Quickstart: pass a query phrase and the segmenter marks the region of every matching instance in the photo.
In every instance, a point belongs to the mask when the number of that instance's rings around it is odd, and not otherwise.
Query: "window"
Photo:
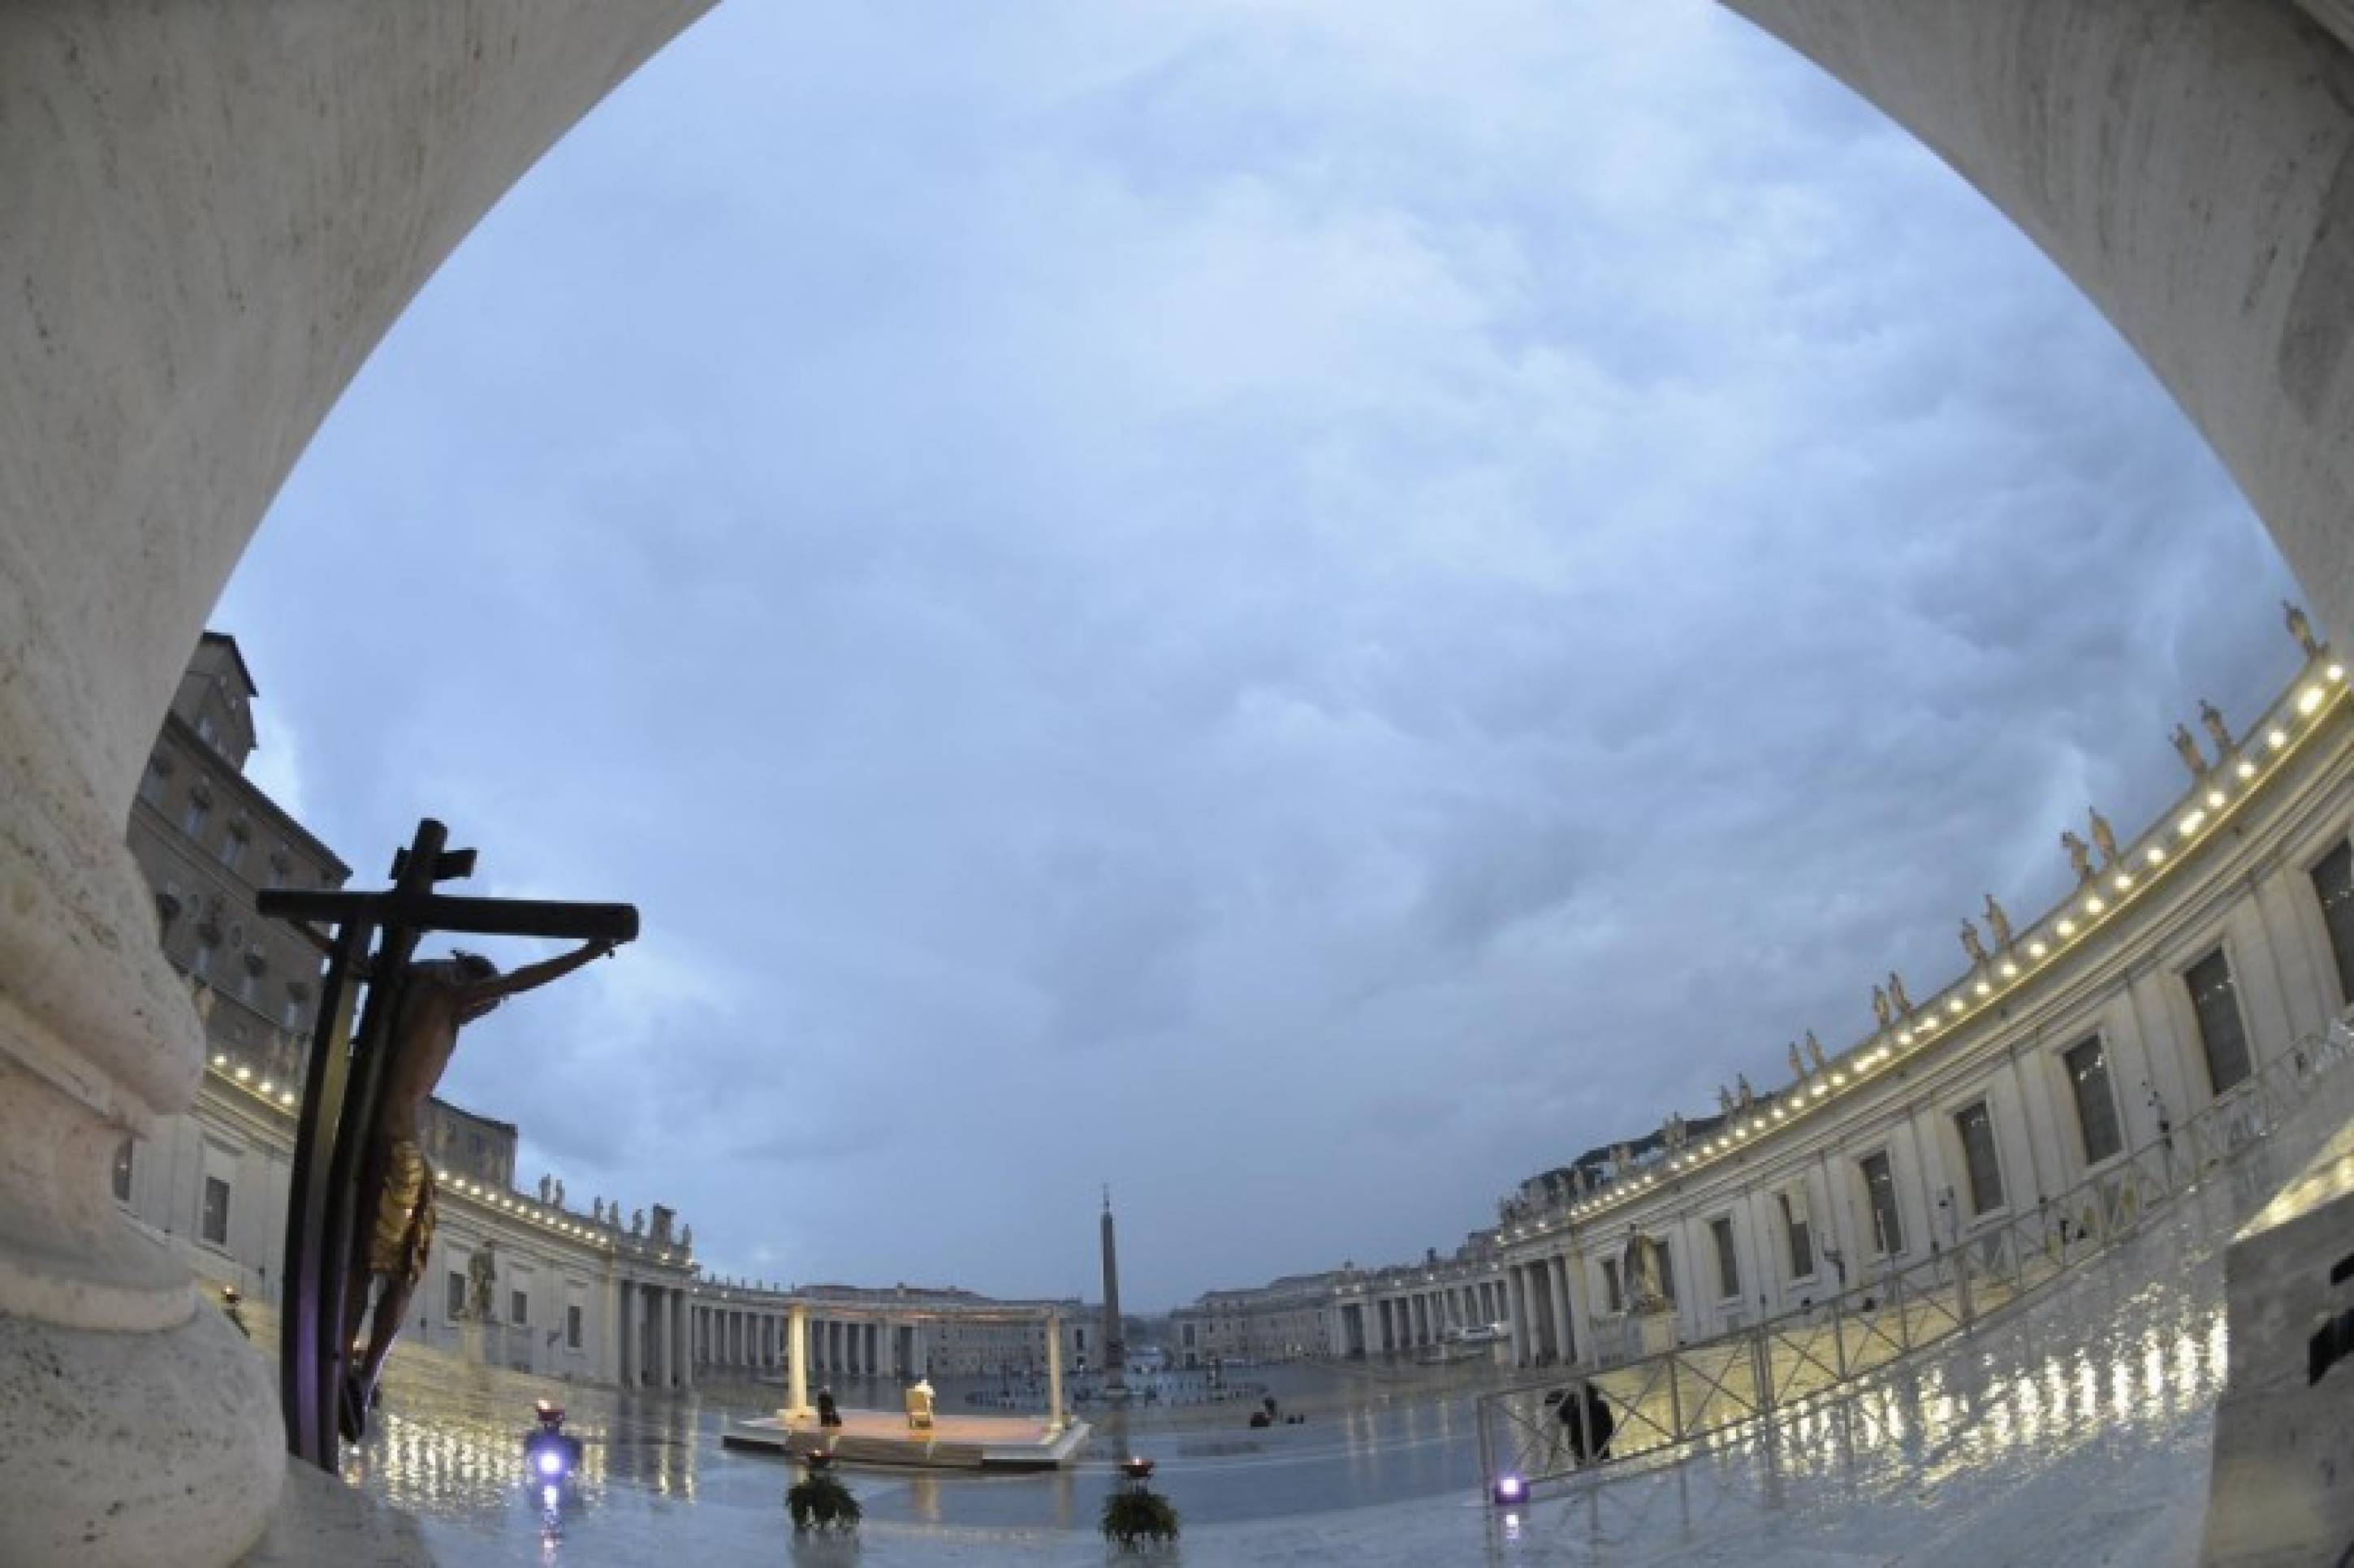
[[[196,727],[199,738],[209,744],[217,744],[217,727],[210,713],[199,714]]]
[[[204,1181],[199,1234],[204,1243],[221,1247],[227,1246],[231,1191],[228,1181],[208,1174]]]
[[[210,942],[200,940],[193,950],[190,966],[192,974],[200,980],[208,977],[213,957],[214,948]]]
[[[160,806],[168,775],[167,768],[159,758],[151,757],[138,789],[138,798],[151,806]]]
[[[255,1004],[258,977],[249,969],[239,975],[237,992],[239,1001],[250,1005]]]
[[[1987,1105],[1982,1100],[1956,1113],[1954,1120],[1964,1155],[1973,1218],[2003,1208],[2005,1197],[1991,1122]]]
[[[445,1318],[451,1320],[462,1319],[466,1316],[467,1283],[465,1275],[452,1269],[446,1274],[445,1306]]]
[[[246,839],[233,829],[224,834],[216,851],[218,863],[226,869],[233,871],[238,867],[246,846]]]
[[[1861,1160],[1860,1167],[1867,1190],[1877,1249],[1883,1255],[1895,1255],[1903,1250],[1902,1224],[1891,1164],[1886,1151],[1879,1151]]]
[[[2219,1096],[2251,1075],[2250,1053],[2227,955],[2220,947],[2186,971],[2183,977],[2192,1002],[2212,1091]]]
[[[579,1351],[583,1345],[583,1309],[579,1304],[569,1304],[567,1308],[566,1328],[566,1340],[568,1350]]]
[[[126,1138],[119,1144],[112,1165],[111,1179],[112,1195],[118,1202],[127,1203],[131,1200],[134,1154],[133,1141]]]
[[[1724,1299],[1734,1299],[1741,1294],[1736,1246],[1733,1224],[1731,1219],[1720,1217],[1711,1222],[1711,1230],[1714,1244],[1720,1283],[1720,1297]]]
[[[1619,1266],[1616,1258],[1605,1258],[1602,1263],[1607,1311],[1615,1313],[1623,1311],[1625,1306]]]
[[[527,1293],[519,1289],[511,1291],[510,1321],[517,1325],[527,1325],[529,1321]]]
[[[2321,908],[2340,986],[2341,1000],[2354,1001],[2354,848],[2342,842],[2315,866],[2310,874]]]
[[[300,997],[291,994],[285,998],[281,1012],[281,1026],[290,1033],[299,1033],[301,1028],[302,1006]]]
[[[200,797],[192,797],[188,802],[182,819],[182,827],[185,833],[191,838],[201,838],[209,815],[209,801]]]
[[[2111,1088],[2104,1043],[2098,1036],[2082,1043],[2064,1054],[2062,1059],[2073,1095],[2087,1164],[2098,1164],[2116,1155],[2122,1150],[2122,1139]]]
[[[1796,1196],[1784,1192],[1778,1197],[1787,1239],[1790,1273],[1792,1279],[1809,1278],[1815,1272],[1814,1252],[1811,1241],[1810,1215],[1803,1192]]]

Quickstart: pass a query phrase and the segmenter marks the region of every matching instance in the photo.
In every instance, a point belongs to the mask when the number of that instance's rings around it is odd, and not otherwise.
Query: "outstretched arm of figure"
[[[491,1002],[542,986],[562,977],[614,950],[617,944],[609,938],[597,938],[567,955],[519,969],[468,986],[465,1001],[467,1006]]]

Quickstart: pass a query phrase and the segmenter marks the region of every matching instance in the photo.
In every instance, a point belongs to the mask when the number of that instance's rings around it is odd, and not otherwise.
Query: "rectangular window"
[[[139,798],[153,807],[159,805],[164,791],[166,775],[160,758],[151,758],[138,790]]]
[[[583,1327],[583,1309],[579,1304],[568,1304],[567,1309],[566,1331],[567,1348],[576,1351],[582,1349],[584,1337]]]
[[[1790,1275],[1793,1279],[1808,1278],[1816,1271],[1811,1237],[1810,1214],[1802,1193],[1794,1201],[1792,1193],[1785,1192],[1777,1196],[1787,1237]]]
[[[284,1001],[281,1012],[281,1025],[289,1033],[300,1033],[302,1003],[299,999],[290,994]]]
[[[527,1294],[522,1290],[511,1291],[510,1321],[517,1325],[527,1325],[529,1321]]]
[[[1741,1289],[1735,1241],[1733,1224],[1729,1218],[1719,1218],[1710,1222],[1720,1279],[1720,1298],[1725,1299],[1738,1298]]]
[[[204,979],[208,977],[213,957],[214,948],[211,943],[200,940],[193,951],[191,960],[191,972],[196,978]]]
[[[2073,1096],[2087,1164],[2100,1164],[2122,1150],[2122,1137],[2111,1087],[2104,1042],[2097,1035],[2067,1051],[2062,1057]]]
[[[208,818],[210,805],[202,799],[191,798],[182,819],[183,832],[191,838],[200,838]]]
[[[246,840],[235,832],[225,833],[217,849],[217,859],[224,868],[233,871],[237,868],[246,846]]]
[[[1892,1167],[1886,1151],[1879,1151],[1861,1160],[1860,1168],[1866,1186],[1877,1248],[1882,1255],[1893,1256],[1903,1250],[1902,1224]]]
[[[1602,1263],[1606,1305],[1606,1310],[1616,1314],[1624,1310],[1624,1298],[1618,1260],[1605,1258]]]
[[[1990,1117],[1987,1105],[1982,1100],[1956,1113],[1954,1119],[1964,1154],[1973,1217],[1984,1215],[2005,1206],[2004,1191]]]
[[[112,1167],[111,1180],[112,1194],[117,1202],[128,1203],[131,1198],[134,1155],[133,1140],[126,1138],[118,1146]]]
[[[445,1318],[453,1320],[464,1319],[467,1296],[467,1280],[463,1273],[453,1270],[446,1274]]]
[[[2250,1053],[2227,955],[2220,947],[2186,971],[2183,977],[2193,1006],[2212,1091],[2218,1096],[2247,1078],[2251,1073]]]
[[[226,1247],[228,1237],[231,1191],[228,1181],[208,1174],[204,1181],[199,1234],[202,1240],[209,1245]]]
[[[2341,842],[2312,869],[2311,878],[2319,902],[2340,987],[2341,1001],[2354,1001],[2354,847]]]

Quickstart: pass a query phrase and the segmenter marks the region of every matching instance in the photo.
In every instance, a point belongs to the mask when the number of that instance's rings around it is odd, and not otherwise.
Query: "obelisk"
[[[1104,1302],[1104,1327],[1102,1336],[1105,1376],[1104,1392],[1107,1398],[1123,1398],[1129,1393],[1125,1381],[1126,1355],[1119,1298],[1115,1227],[1107,1184],[1104,1192],[1104,1205],[1100,1224]]]

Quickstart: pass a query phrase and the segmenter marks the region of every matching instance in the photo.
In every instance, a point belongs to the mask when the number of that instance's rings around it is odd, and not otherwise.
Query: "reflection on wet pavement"
[[[1944,1351],[1759,1429],[1697,1446],[1682,1463],[1638,1463],[1551,1488],[1511,1515],[1480,1505],[1470,1390],[1408,1396],[1376,1382],[1310,1369],[1276,1369],[1288,1406],[1320,1409],[1305,1425],[1247,1429],[1242,1409],[1144,1413],[1091,1443],[1087,1463],[1058,1475],[1007,1477],[853,1472],[868,1519],[854,1550],[794,1542],[781,1502],[791,1472],[776,1459],[721,1448],[726,1393],[673,1400],[559,1387],[586,1446],[582,1471],[549,1527],[520,1473],[520,1440],[543,1383],[418,1355],[397,1361],[376,1432],[348,1465],[350,1478],[417,1515],[448,1562],[818,1561],[849,1552],[862,1563],[1103,1563],[1093,1521],[1115,1477],[1108,1461],[1130,1444],[1161,1462],[1155,1482],[1184,1512],[1184,1563],[1700,1563],[2189,1562],[2204,1507],[2206,1436],[2226,1366],[2220,1254],[2236,1217],[2262,1196],[2259,1176],[2197,1193],[2105,1266]],[[741,1390],[737,1414],[765,1396]]]

